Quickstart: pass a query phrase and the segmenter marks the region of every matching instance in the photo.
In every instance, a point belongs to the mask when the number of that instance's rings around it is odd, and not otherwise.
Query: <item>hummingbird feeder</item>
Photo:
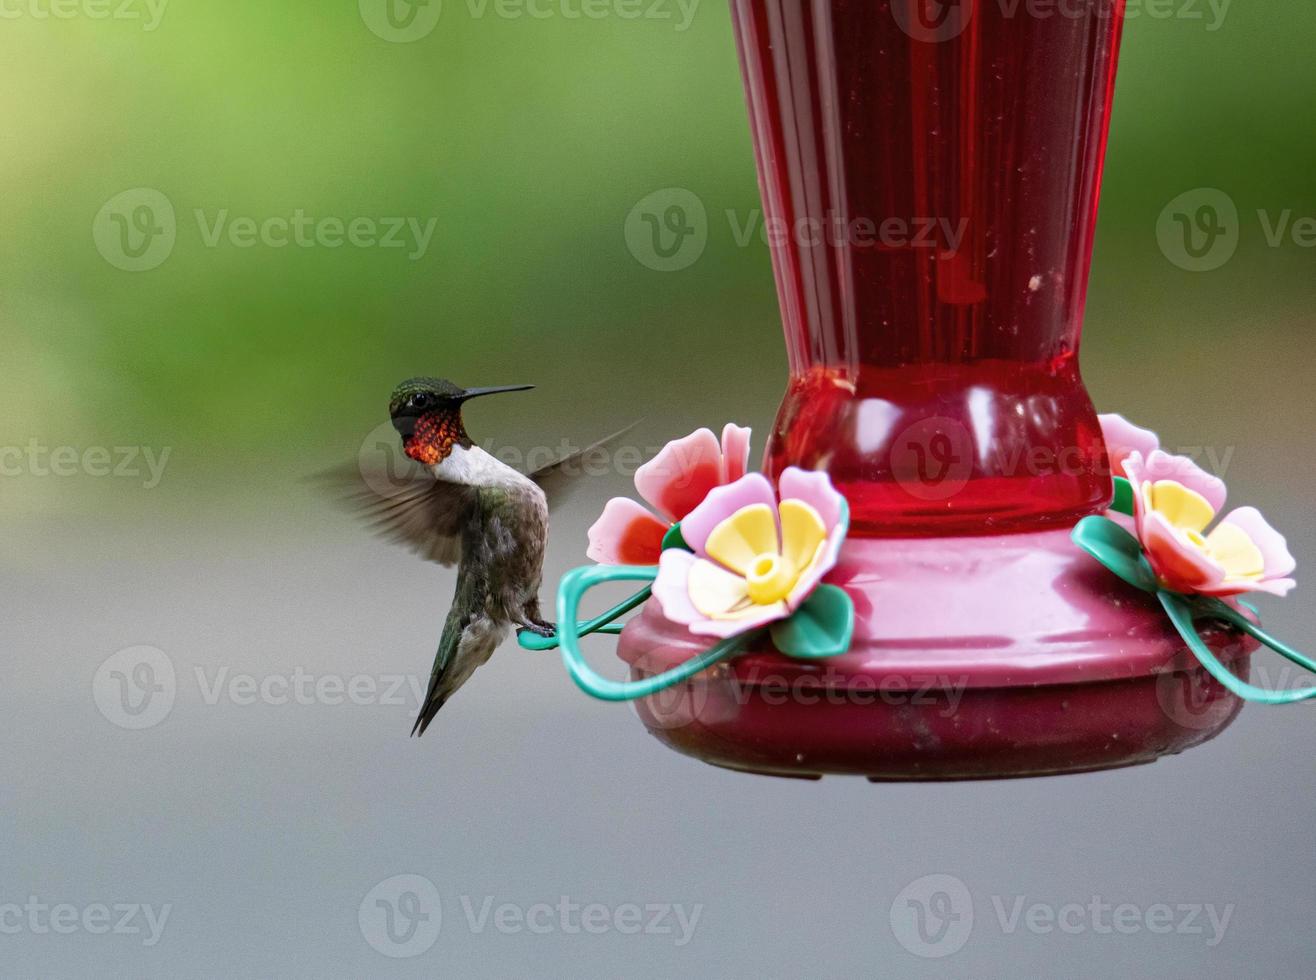
[[[672,444],[635,475],[641,503],[614,499],[591,531],[591,566],[569,573],[559,587],[557,638],[521,637],[527,647],[561,646],[567,669],[591,695],[635,702],[647,728],[670,747],[719,767],[780,776],[862,775],[874,780],[945,780],[1073,773],[1145,763],[1203,742],[1224,730],[1247,700],[1277,702],[1312,697],[1316,690],[1267,691],[1247,683],[1250,655],[1261,642],[1310,670],[1316,663],[1262,632],[1241,593],[1289,591],[1294,564],[1281,538],[1251,507],[1235,511],[1208,532],[1224,502],[1224,483],[1160,449],[1154,434],[1094,410],[1079,373],[1079,343],[1124,7],[1123,0],[1090,0],[1044,18],[996,4],[927,5],[921,0],[732,0],[764,209],[776,228],[772,256],[791,374],[760,473],[746,473],[749,431],[729,424],[719,439],[706,428]],[[617,631],[629,681],[599,678],[580,655],[581,635]],[[650,583],[628,601],[589,622],[577,622],[582,594],[595,584],[616,579]],[[623,630],[612,621],[642,606]]]

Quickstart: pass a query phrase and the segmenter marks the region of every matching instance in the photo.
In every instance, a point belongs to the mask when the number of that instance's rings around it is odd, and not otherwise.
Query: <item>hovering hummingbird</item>
[[[538,596],[548,529],[550,502],[559,503],[570,485],[630,426],[586,448],[525,475],[473,443],[465,428],[462,411],[467,400],[491,394],[529,390],[532,384],[464,389],[445,379],[422,377],[403,381],[390,396],[389,413],[407,457],[421,465],[409,468],[397,492],[383,497],[360,484],[381,485],[355,468],[348,478],[355,487],[349,498],[379,532],[442,565],[458,567],[455,595],[443,629],[424,702],[411,733],[422,736],[439,710],[516,628],[551,637],[556,628],[541,616]],[[399,486],[397,474],[387,475],[390,486]]]

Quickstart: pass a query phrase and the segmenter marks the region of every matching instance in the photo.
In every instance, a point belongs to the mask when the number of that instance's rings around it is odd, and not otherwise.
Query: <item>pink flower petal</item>
[[[1286,597],[1297,585],[1296,579],[1288,578],[1261,581],[1250,586],[1249,591],[1256,592],[1263,592],[1275,595],[1279,597]]]
[[[588,531],[589,544],[586,554],[592,560],[603,564],[624,565],[650,565],[658,563],[662,549],[662,540],[669,526],[655,517],[638,503],[628,498],[617,497],[609,501],[600,517]]]
[[[776,513],[776,497],[770,482],[760,473],[749,473],[734,483],[713,488],[705,498],[682,522],[682,535],[689,546],[702,557],[706,557],[705,544],[711,531],[722,521],[744,507],[758,503],[766,504]]]
[[[659,572],[652,585],[652,593],[666,618],[678,624],[688,625],[704,618],[689,599],[688,584],[689,573],[697,558],[689,552],[679,549],[670,549],[662,553],[659,565]]]
[[[1198,592],[1203,595],[1221,598],[1230,598],[1250,593],[1265,592],[1284,598],[1297,584],[1294,579],[1279,579],[1267,581],[1242,581],[1235,579],[1228,579],[1218,584],[1201,588]]]
[[[717,439],[709,429],[702,428],[687,436],[668,443],[654,458],[637,469],[634,479],[637,490],[642,498],[671,521],[680,521],[704,499],[710,490],[721,482],[722,468],[722,451]]]
[[[722,484],[732,483],[744,476],[747,471],[752,430],[732,423],[727,423],[723,429],[721,441],[722,461]]]
[[[1225,578],[1225,570],[1202,550],[1183,538],[1161,514],[1153,511],[1148,513],[1140,525],[1142,543],[1152,567],[1165,585],[1174,591],[1185,593],[1203,592],[1221,585]]]
[[[1145,483],[1171,479],[1202,495],[1217,513],[1224,507],[1228,491],[1223,480],[1206,472],[1188,457],[1176,456],[1157,450],[1145,458],[1138,451],[1131,452],[1123,464],[1129,479],[1139,488]],[[1139,512],[1144,508],[1140,490],[1135,496]]]
[[[1268,523],[1260,511],[1253,507],[1242,507],[1229,514],[1221,523],[1234,525],[1248,535],[1261,551],[1265,561],[1265,580],[1285,578],[1295,571],[1297,564],[1290,552],[1285,538]]]
[[[1119,414],[1104,414],[1099,416],[1099,421],[1112,465],[1113,476],[1126,476],[1123,463],[1132,452],[1137,452],[1145,459],[1160,447],[1158,436],[1153,432],[1130,423]]]
[[[779,481],[780,499],[798,499],[814,508],[822,519],[829,532],[839,523],[844,498],[834,487],[828,475],[822,471],[808,471],[795,467],[788,467],[782,474]]]
[[[687,628],[692,634],[721,638],[726,638],[750,631],[786,617],[790,611],[784,602],[779,602],[769,605],[753,606],[753,613],[734,619],[705,619],[688,624]]]
[[[837,564],[844,537],[839,527],[834,529],[829,538],[821,547],[819,556],[812,565],[805,570],[786,600],[789,607],[793,610],[798,608],[813,592],[825,577]]]

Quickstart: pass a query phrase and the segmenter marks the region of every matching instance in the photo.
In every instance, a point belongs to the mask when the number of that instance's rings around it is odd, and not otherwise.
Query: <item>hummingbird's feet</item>
[[[556,625],[541,620],[535,619],[522,624],[522,628],[542,637],[551,639],[556,636]]]

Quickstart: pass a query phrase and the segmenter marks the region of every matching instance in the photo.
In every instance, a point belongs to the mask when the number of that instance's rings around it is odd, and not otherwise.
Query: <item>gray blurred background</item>
[[[0,695],[8,739],[0,795],[0,972],[7,976],[1311,976],[1314,710],[1249,708],[1221,738],[1184,756],[1126,772],[1007,783],[896,787],[839,779],[804,784],[729,774],[665,751],[626,707],[593,702],[573,688],[556,657],[504,649],[445,710],[424,741],[406,739],[453,580],[366,536],[300,481],[306,473],[371,452],[389,388],[405,375],[438,372],[470,385],[537,382],[538,391],[471,406],[473,436],[527,449],[585,440],[642,415],[638,447],[733,418],[767,432],[785,375],[767,248],[736,239],[759,205],[728,12],[713,0],[630,20],[616,4],[589,18],[576,2],[524,7],[437,0],[405,25],[370,0],[316,7],[194,0],[110,5],[14,0],[1,19],[0,334],[8,358],[0,398],[5,607]],[[1084,371],[1097,404],[1159,429],[1169,447],[1212,454],[1238,501],[1258,504],[1303,557],[1315,555],[1310,387],[1314,243],[1312,8],[1273,0],[1214,5],[1140,3],[1127,28],[1085,334]],[[670,272],[654,268],[626,224],[638,203],[667,187],[688,190],[706,209],[703,252]],[[584,531],[609,495],[629,490],[621,474],[597,480],[556,524],[547,580],[583,561]],[[945,893],[955,902],[941,958],[926,958],[891,910]],[[1166,216],[1210,203],[1230,230],[1205,258],[1190,257],[1162,233]],[[1265,608],[1276,633],[1305,642],[1316,624],[1306,591]],[[119,675],[160,689],[137,715],[114,700]],[[262,222],[299,213],[320,223],[304,248]],[[1271,683],[1298,680],[1266,660]],[[387,218],[407,218],[390,248]]]

